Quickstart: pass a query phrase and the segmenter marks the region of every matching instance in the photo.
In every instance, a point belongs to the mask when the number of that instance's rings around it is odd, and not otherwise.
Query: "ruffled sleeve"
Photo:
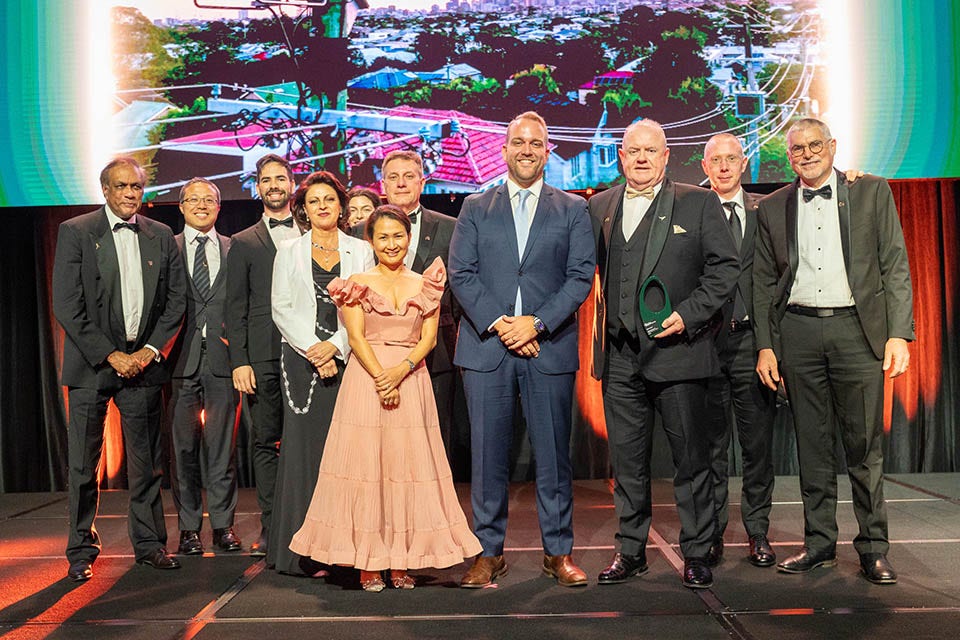
[[[421,296],[423,303],[423,312],[427,314],[433,311],[439,304],[444,291],[447,278],[446,268],[441,258],[437,257],[423,273],[423,280]]]
[[[347,280],[338,277],[331,281],[327,288],[333,302],[339,307],[347,305],[351,305],[364,302],[367,296],[368,290],[367,286],[351,280]]]

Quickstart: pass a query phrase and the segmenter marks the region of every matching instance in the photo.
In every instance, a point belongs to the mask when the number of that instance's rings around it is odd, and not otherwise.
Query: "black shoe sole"
[[[836,557],[831,559],[826,559],[804,568],[788,567],[781,565],[777,565],[778,572],[793,574],[804,574],[821,567],[833,567],[837,565],[837,561]]]
[[[92,572],[88,574],[84,573],[78,574],[68,574],[68,579],[74,582],[80,583],[81,582],[85,582],[89,580],[93,577]]]
[[[508,573],[508,565],[505,565],[501,571],[495,572],[491,576],[490,580],[486,583],[482,584],[465,584],[461,583],[459,588],[476,589],[484,588],[491,585],[498,578],[504,576]]]
[[[609,579],[603,579],[598,576],[598,585],[606,585],[621,584],[626,582],[628,578],[641,575],[647,572],[649,568],[648,564],[628,572],[623,578]]]
[[[705,583],[692,583],[682,580],[683,586],[693,589],[708,589],[713,586],[713,582]]]
[[[892,585],[897,583],[897,578],[886,578],[878,579],[870,577],[868,574],[861,569],[861,573],[865,579],[873,584],[880,585]]]
[[[159,570],[171,570],[180,569],[181,565],[179,563],[164,565],[159,565],[149,560],[139,560],[135,562],[139,565],[146,566]]]
[[[242,549],[241,545],[233,545],[225,547],[220,545],[216,545],[216,551],[230,553],[239,551]]]
[[[182,549],[177,550],[178,555],[190,556],[195,555],[202,555],[205,551],[201,548],[197,548],[193,549],[186,550]]]

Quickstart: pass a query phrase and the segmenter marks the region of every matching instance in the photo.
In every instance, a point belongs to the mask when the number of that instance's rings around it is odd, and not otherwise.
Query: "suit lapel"
[[[260,241],[271,253],[271,255],[275,255],[277,249],[268,230],[267,223],[262,217],[259,224],[255,228],[255,233]]]
[[[102,284],[108,296],[112,318],[112,325],[119,328],[121,337],[125,332],[125,326],[122,302],[122,292],[119,269],[119,264],[113,232],[109,225],[105,209],[101,209],[101,215],[93,234],[93,240],[96,251],[97,262]]]
[[[226,273],[227,255],[229,251],[229,239],[214,231],[218,243],[220,258],[220,267],[216,277],[210,288],[210,299],[212,299],[217,290],[222,286],[226,278]]]
[[[655,201],[648,210],[647,215],[654,214],[651,225],[644,253],[643,263],[640,275],[640,281],[643,282],[653,271],[658,261],[667,238],[672,228],[672,215],[675,196],[675,189],[671,180],[665,179],[662,187]]]
[[[793,182],[791,190],[787,194],[787,198],[785,210],[785,229],[787,241],[787,252],[790,271],[789,277],[791,284],[798,268],[798,250],[797,227],[798,218],[797,205],[797,192],[799,185],[799,177]]]
[[[745,216],[744,235],[742,241],[740,253],[741,261],[745,258],[753,255],[757,225],[757,211],[759,203],[758,199],[752,195],[744,192],[744,204]]]
[[[159,238],[153,234],[152,230],[149,225],[142,223],[144,218],[140,217],[141,226],[138,236],[143,284],[143,304],[138,332],[138,342],[146,341],[145,331],[149,318],[149,310],[153,305],[153,301],[157,291],[161,261],[161,250]]]
[[[839,217],[839,223],[843,256],[846,271],[851,290],[854,289],[850,278],[851,270],[851,223],[850,216],[851,208],[849,202],[850,195],[849,191],[849,187],[846,181],[845,175],[834,169],[837,174],[837,202]]]
[[[416,253],[413,264],[413,272],[422,273],[425,267],[427,258],[429,257],[438,225],[438,220],[425,209],[421,208],[420,236]]]
[[[541,210],[546,212],[551,210],[551,200],[553,196],[553,189],[548,185],[544,183],[542,186],[536,209],[533,214],[533,218],[529,230],[527,241],[524,250],[523,256],[519,263],[522,265],[530,254],[531,249],[544,226],[548,223],[546,213],[538,214]]]
[[[607,260],[613,230],[619,228],[622,218],[622,212],[623,194],[627,185],[622,184],[614,187],[609,190],[611,194],[605,204],[604,209],[601,213],[601,232],[603,239],[603,245],[598,248],[598,265],[602,265],[602,274],[601,287],[606,288]],[[600,253],[604,254],[601,259]]]
[[[498,187],[489,205],[488,214],[490,221],[501,228],[500,237],[512,239],[508,246],[513,250],[508,252],[512,261],[519,266],[519,246],[514,223],[511,203],[507,186],[504,184]]]

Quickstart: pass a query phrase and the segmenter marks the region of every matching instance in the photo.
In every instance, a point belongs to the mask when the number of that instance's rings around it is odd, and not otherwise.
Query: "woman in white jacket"
[[[282,336],[281,371],[284,403],[283,430],[272,524],[269,536],[267,564],[280,572],[318,577],[324,573],[322,566],[289,550],[290,539],[302,524],[318,474],[319,465],[344,367],[350,351],[347,333],[327,292],[327,285],[336,277],[346,278],[374,266],[373,253],[369,243],[343,233],[347,222],[347,192],[336,177],[324,170],[311,174],[301,182],[293,198],[292,215],[305,234],[280,246],[275,259],[272,287],[272,317]]]

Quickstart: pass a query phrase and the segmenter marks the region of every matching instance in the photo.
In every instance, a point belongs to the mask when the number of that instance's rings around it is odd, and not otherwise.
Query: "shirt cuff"
[[[154,359],[153,357],[154,362],[158,362],[158,364],[161,360],[160,352],[156,348],[149,344],[146,344],[145,347],[151,350],[154,354]]]
[[[507,317],[506,315],[502,315],[497,318],[488,326],[486,332],[490,333],[494,332],[494,328],[496,324]]]

